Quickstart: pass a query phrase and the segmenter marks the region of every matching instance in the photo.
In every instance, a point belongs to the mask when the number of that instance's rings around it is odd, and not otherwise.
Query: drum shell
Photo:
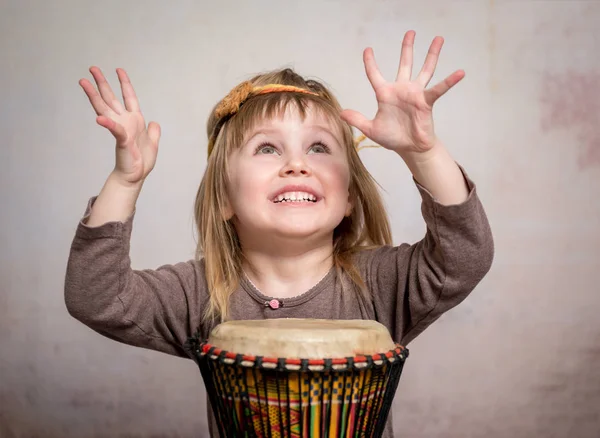
[[[383,432],[408,351],[400,346],[386,354],[354,358],[291,361],[281,358],[277,360],[237,355],[219,350],[205,343],[196,344],[193,356],[199,366],[216,419],[221,437],[247,436],[252,437],[380,437]]]

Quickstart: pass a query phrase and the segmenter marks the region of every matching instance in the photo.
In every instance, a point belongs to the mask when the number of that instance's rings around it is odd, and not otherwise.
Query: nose
[[[289,157],[282,168],[280,172],[281,176],[309,176],[311,173],[311,169],[306,161],[304,156],[297,155],[293,154],[295,155]]]

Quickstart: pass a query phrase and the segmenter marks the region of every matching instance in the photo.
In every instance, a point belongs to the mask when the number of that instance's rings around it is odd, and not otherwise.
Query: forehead
[[[305,107],[303,111],[295,103],[291,103],[280,107],[275,111],[267,111],[266,109],[250,123],[244,137],[247,139],[257,132],[274,133],[292,128],[297,129],[308,129],[320,132],[326,132],[341,140],[341,127],[339,122],[336,117],[314,103],[310,103]]]

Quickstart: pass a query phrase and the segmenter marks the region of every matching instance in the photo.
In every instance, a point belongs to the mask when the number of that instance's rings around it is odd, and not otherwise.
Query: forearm
[[[94,227],[102,225],[108,222],[118,221],[123,222],[133,213],[139,194],[141,190],[142,184],[129,184],[122,182],[116,177],[114,173],[111,173],[95,201],[89,218],[86,223],[87,226]]]
[[[443,144],[439,141],[431,150],[421,153],[415,153],[399,154],[402,158],[408,167],[416,181],[428,190],[438,202],[444,205],[450,205],[459,204],[465,201],[468,195],[468,186],[460,169]]]

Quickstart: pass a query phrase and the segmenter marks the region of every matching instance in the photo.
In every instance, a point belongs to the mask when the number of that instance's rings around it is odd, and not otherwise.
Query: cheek
[[[346,162],[340,160],[327,163],[321,163],[319,171],[327,180],[329,185],[333,187],[337,190],[343,190],[348,191],[350,180],[349,168]]]
[[[343,187],[347,190],[349,189],[350,181],[350,174],[348,166],[344,163],[344,165],[339,167],[338,172],[338,176],[343,185]]]
[[[264,197],[269,188],[268,182],[271,177],[271,172],[269,172],[268,166],[245,165],[241,164],[231,169],[229,173],[229,182],[230,180],[229,193],[230,198],[235,206],[244,205],[244,200],[249,201]],[[245,204],[252,205],[252,201]]]

